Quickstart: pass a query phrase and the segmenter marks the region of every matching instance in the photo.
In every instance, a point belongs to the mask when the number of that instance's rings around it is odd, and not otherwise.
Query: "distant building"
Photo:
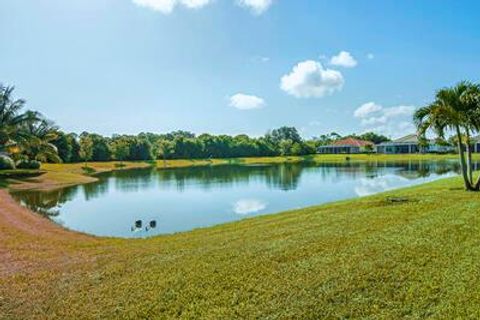
[[[474,144],[473,148],[473,152],[478,153],[480,153],[480,136],[478,136],[472,139]]]
[[[420,149],[417,135],[413,134],[388,142],[384,142],[379,144],[375,146],[376,153],[389,154],[401,154],[416,153],[420,152]]]
[[[374,150],[374,144],[371,142],[353,138],[347,138],[339,140],[334,142],[330,145],[320,146],[317,151],[322,154],[350,154],[370,152]]]
[[[445,153],[450,152],[454,150],[452,147],[439,145],[439,144],[432,140],[429,140],[427,146],[421,146],[419,142],[418,136],[415,134],[411,134],[401,138],[388,142],[381,143],[375,146],[376,153],[387,154],[402,154],[425,153]]]

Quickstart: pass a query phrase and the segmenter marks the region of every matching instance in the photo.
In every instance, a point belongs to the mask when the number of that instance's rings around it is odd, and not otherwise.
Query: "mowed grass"
[[[185,233],[139,240],[96,238],[73,233],[43,232],[30,234],[6,227],[3,220],[0,227],[5,236],[1,245],[23,269],[7,273],[0,279],[0,315],[6,319],[248,319],[401,319],[425,319],[480,318],[480,199],[480,195],[463,191],[461,179],[454,178],[368,197],[255,218]],[[405,201],[390,202],[391,196]]]

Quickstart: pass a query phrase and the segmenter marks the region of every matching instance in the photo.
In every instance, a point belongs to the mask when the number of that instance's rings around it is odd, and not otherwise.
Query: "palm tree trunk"
[[[464,179],[464,183],[466,190],[471,191],[475,190],[474,189],[469,179],[467,171],[463,144],[462,142],[462,138],[461,133],[459,126],[456,126],[456,130],[458,142],[459,156],[463,179]]]
[[[473,179],[473,170],[472,165],[473,167],[472,158],[471,142],[469,130],[467,128],[466,133],[467,138],[466,141],[467,161],[468,177],[470,181],[470,183],[472,186],[474,182]]]

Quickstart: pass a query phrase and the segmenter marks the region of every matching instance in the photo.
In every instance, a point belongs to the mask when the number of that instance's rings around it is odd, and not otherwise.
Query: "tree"
[[[149,141],[145,139],[139,138],[135,138],[131,140],[129,155],[129,160],[136,161],[152,160],[152,147]]]
[[[106,138],[100,135],[96,134],[92,133],[94,134],[88,134],[90,137],[92,141],[93,146],[92,147],[92,155],[91,160],[96,161],[107,161],[111,160],[111,154],[109,146],[109,139]]]
[[[79,151],[80,156],[83,160],[85,163],[85,167],[88,167],[88,161],[92,159],[93,153],[93,141],[90,135],[86,134],[82,134],[80,138],[80,153]]]
[[[129,140],[125,138],[121,137],[114,140],[111,144],[111,153],[113,156],[115,160],[120,161],[120,163],[128,158],[130,153],[130,149]]]
[[[304,151],[303,152],[303,148],[301,144],[297,142],[294,142],[290,150],[291,155],[302,155]]]
[[[280,143],[280,141],[285,140],[290,140],[294,143],[297,142],[301,144],[302,140],[296,128],[294,127],[290,127],[284,126],[277,129],[275,129],[269,134],[268,134],[275,143]]]
[[[166,160],[168,156],[172,153],[174,149],[174,145],[173,142],[166,140],[159,140],[157,143],[156,148],[157,146],[157,156],[162,157],[163,159],[164,167],[166,167]]]
[[[58,130],[51,121],[46,120],[42,115],[37,112],[31,111],[22,112],[26,102],[22,99],[15,100],[12,96],[15,87],[6,87],[0,84],[0,152],[7,153],[9,157],[18,160],[24,159],[44,161],[60,162],[61,158],[58,155],[57,148],[52,142],[57,138]]]
[[[31,119],[23,125],[21,129],[29,138],[20,140],[19,144],[21,152],[29,159],[45,162],[60,162],[63,160],[59,157],[57,147],[52,143],[58,136],[58,128],[51,121],[41,118],[37,118],[38,114],[27,117]]]
[[[414,120],[418,130],[419,135],[424,138],[428,130],[433,130],[439,139],[445,140],[445,134],[447,130],[455,132],[458,149],[460,165],[466,190],[477,191],[480,189],[480,178],[474,185],[471,163],[470,135],[480,129],[480,120],[478,116],[480,113],[480,89],[478,85],[465,81],[458,83],[455,87],[441,89],[436,93],[434,102],[417,110],[414,115]],[[467,156],[464,155],[466,150]]]
[[[13,147],[19,143],[27,140],[31,137],[22,129],[29,124],[40,119],[38,113],[32,112],[21,112],[25,105],[25,100],[21,99],[15,100],[12,96],[15,87],[6,87],[0,84],[0,152],[8,152],[9,147]]]
[[[291,140],[289,139],[285,139],[280,141],[279,146],[280,154],[283,156],[290,155],[292,147],[294,144],[295,143]]]
[[[379,144],[381,143],[390,141],[391,140],[387,137],[383,135],[377,134],[373,132],[368,132],[358,136],[358,138],[362,140],[369,141],[375,144]]]
[[[62,162],[67,163],[72,161],[72,153],[73,147],[70,140],[68,135],[60,131],[58,133],[57,131],[57,136],[52,142],[52,143],[57,149],[58,154],[62,161]]]

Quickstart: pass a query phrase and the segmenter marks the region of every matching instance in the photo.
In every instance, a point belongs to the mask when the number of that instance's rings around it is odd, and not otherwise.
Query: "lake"
[[[243,219],[249,217],[299,208],[345,199],[365,196],[393,189],[427,182],[444,177],[454,176],[458,170],[457,161],[410,161],[406,162],[360,162],[311,164],[241,165],[230,165],[169,169],[149,169],[121,171],[98,175],[99,182],[51,191],[25,191],[12,193],[13,197],[23,205],[70,229],[100,236],[131,237],[141,237],[185,231]]]

